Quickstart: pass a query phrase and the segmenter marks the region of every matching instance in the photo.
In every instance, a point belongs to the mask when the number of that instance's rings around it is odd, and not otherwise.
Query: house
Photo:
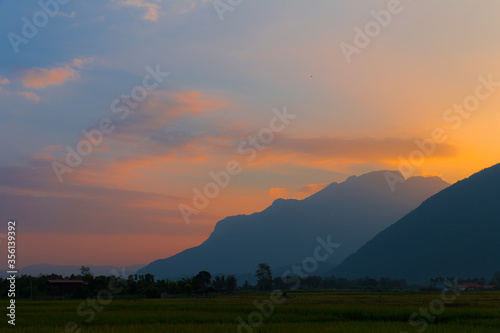
[[[456,286],[456,290],[457,289],[461,291],[480,290],[488,289],[492,289],[495,287],[493,286],[483,286],[479,284],[470,282],[466,282],[468,283],[463,283],[459,285]]]

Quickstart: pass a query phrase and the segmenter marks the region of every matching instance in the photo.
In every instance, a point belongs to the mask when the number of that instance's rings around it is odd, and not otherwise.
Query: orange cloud
[[[81,69],[88,63],[94,61],[94,58],[87,58],[84,57],[80,58],[76,58],[71,61],[71,65],[66,65],[58,67],[53,67],[48,69],[42,68],[34,68],[26,70],[21,74],[20,79],[24,86],[28,88],[41,89],[48,86],[61,85],[68,81],[80,78],[79,77],[79,72],[74,68]]]
[[[101,144],[93,147],[92,154],[84,158],[82,164],[73,172],[64,175],[68,180],[77,184],[91,184],[110,188],[133,189],[144,190],[144,184],[157,186],[159,177],[163,177],[161,172],[171,172],[171,168],[180,168],[180,173],[193,164],[201,164],[213,158],[215,154],[220,154],[219,146],[226,144],[234,138],[218,131],[218,127],[213,127],[208,116],[200,122],[190,123],[192,117],[203,111],[210,111],[225,105],[227,103],[205,97],[194,91],[159,91],[135,109],[130,111],[123,120],[116,118],[113,122],[117,129],[105,135]],[[61,145],[53,145],[43,149],[39,154],[51,154],[59,161],[65,163],[66,152]],[[94,131],[98,126],[87,127],[88,132]],[[80,140],[88,140],[82,134]]]
[[[314,156],[318,158],[349,158],[365,160],[368,159],[396,159],[401,155],[405,156],[409,154],[420,147],[418,142],[425,141],[422,139],[410,139],[388,138],[381,139],[368,137],[360,138],[326,137],[318,137],[315,138],[278,138],[273,147],[284,152],[295,153],[305,156]],[[456,147],[450,144],[434,144],[433,157],[451,157],[456,155],[458,151]]]
[[[120,5],[128,7],[144,8],[148,10],[147,11],[143,17],[143,19],[148,20],[150,20],[156,22],[158,19],[160,11],[160,6],[157,4],[147,2],[144,0],[127,0],[119,2]]]
[[[305,196],[311,195],[325,188],[328,184],[310,184],[301,188],[297,193],[298,195],[302,196],[306,195]]]
[[[218,109],[227,106],[227,102],[223,102],[212,99],[203,98],[201,93],[194,91],[155,91],[144,110],[145,112],[154,113],[168,117],[175,115],[187,115],[187,113],[193,115],[203,111],[209,111]]]
[[[303,199],[325,188],[329,184],[310,184],[301,188],[296,192],[291,190],[287,188],[271,188],[269,191],[269,196],[273,198],[277,198],[290,199],[292,198],[297,199]]]
[[[400,158],[406,158],[415,151],[422,150],[422,142],[425,140],[425,149],[429,149],[429,140],[424,139],[393,138],[386,138],[382,139],[370,137],[358,138],[329,137],[301,138],[277,135],[274,141],[265,149],[259,152],[256,159],[248,164],[252,166],[259,165],[277,165],[290,164],[339,171],[342,166],[348,166],[346,170],[342,169],[342,172],[353,172],[349,168],[355,165],[370,165],[377,169],[397,168],[400,162]],[[459,155],[459,147],[453,143],[434,144],[431,153],[425,154],[425,162],[428,163],[435,160],[453,158]]]
[[[289,189],[285,188],[271,188],[269,191],[269,196],[275,198],[281,198],[285,199],[289,197],[290,191]]]
[[[25,87],[30,88],[39,89],[54,85],[61,85],[68,81],[73,80],[79,78],[78,72],[72,68],[68,66],[60,67],[47,69],[41,68],[36,68],[30,69],[24,72],[21,77],[21,81]]]

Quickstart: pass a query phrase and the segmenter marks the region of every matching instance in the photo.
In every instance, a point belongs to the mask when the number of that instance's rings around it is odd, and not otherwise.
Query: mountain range
[[[404,278],[409,282],[423,283],[437,277],[457,277],[464,278],[481,277],[490,278],[496,271],[500,271],[500,244],[499,240],[500,230],[500,163],[473,175],[447,188],[426,200],[416,209],[380,233],[333,270],[332,274],[341,277],[354,278],[368,276],[375,278],[383,277]]]
[[[279,199],[264,211],[250,215],[243,215],[228,217],[218,222],[209,238],[199,246],[188,249],[168,258],[157,260],[139,270],[137,274],[152,273],[158,278],[174,279],[196,275],[199,271],[206,270],[214,274],[241,274],[254,272],[259,263],[265,262],[274,268],[295,264],[312,255],[317,243],[317,238],[330,236],[332,241],[341,245],[320,269],[330,269],[344,260],[377,234],[407,214],[429,197],[448,187],[450,185],[438,177],[413,177],[396,184],[394,192],[389,185],[386,177],[389,172],[404,180],[399,171],[378,171],[359,176],[353,176],[341,183],[333,183],[317,193],[303,200]],[[275,276],[281,272],[274,270]]]

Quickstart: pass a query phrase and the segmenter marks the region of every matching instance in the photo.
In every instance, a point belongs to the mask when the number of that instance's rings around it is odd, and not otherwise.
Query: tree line
[[[369,277],[349,280],[345,278],[313,276],[294,277],[296,289],[289,279],[278,277],[274,278],[270,267],[265,263],[260,263],[255,271],[256,283],[253,285],[246,280],[239,288],[235,275],[220,275],[212,276],[210,272],[202,271],[190,278],[183,278],[178,281],[157,279],[151,274],[139,275],[133,274],[126,277],[104,276],[94,276],[88,267],[82,266],[80,270],[80,274],[67,277],[55,274],[34,276],[22,275],[17,278],[17,298],[24,299],[38,299],[65,298],[84,299],[92,296],[118,280],[123,287],[118,296],[120,298],[159,298],[162,294],[167,296],[176,295],[208,295],[218,293],[231,293],[237,291],[247,292],[254,291],[266,292],[275,289],[286,291],[292,289],[341,290],[404,290],[408,289],[437,290],[443,281],[453,279],[445,279],[440,277],[430,280],[428,286],[409,286],[404,279],[391,279],[387,277],[383,277],[377,280]],[[62,295],[52,293],[48,280],[81,280],[86,283]],[[7,298],[9,280],[0,277],[0,298]],[[496,272],[488,283],[500,289],[500,272]],[[467,282],[476,282],[483,285],[488,281],[483,278],[477,279],[459,280],[460,283]]]

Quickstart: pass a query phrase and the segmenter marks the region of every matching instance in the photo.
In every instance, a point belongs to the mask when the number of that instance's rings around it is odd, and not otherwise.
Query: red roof
[[[468,282],[469,283],[464,283],[457,286],[459,288],[477,288],[475,289],[480,288],[485,288],[481,285],[476,283],[472,283]]]

